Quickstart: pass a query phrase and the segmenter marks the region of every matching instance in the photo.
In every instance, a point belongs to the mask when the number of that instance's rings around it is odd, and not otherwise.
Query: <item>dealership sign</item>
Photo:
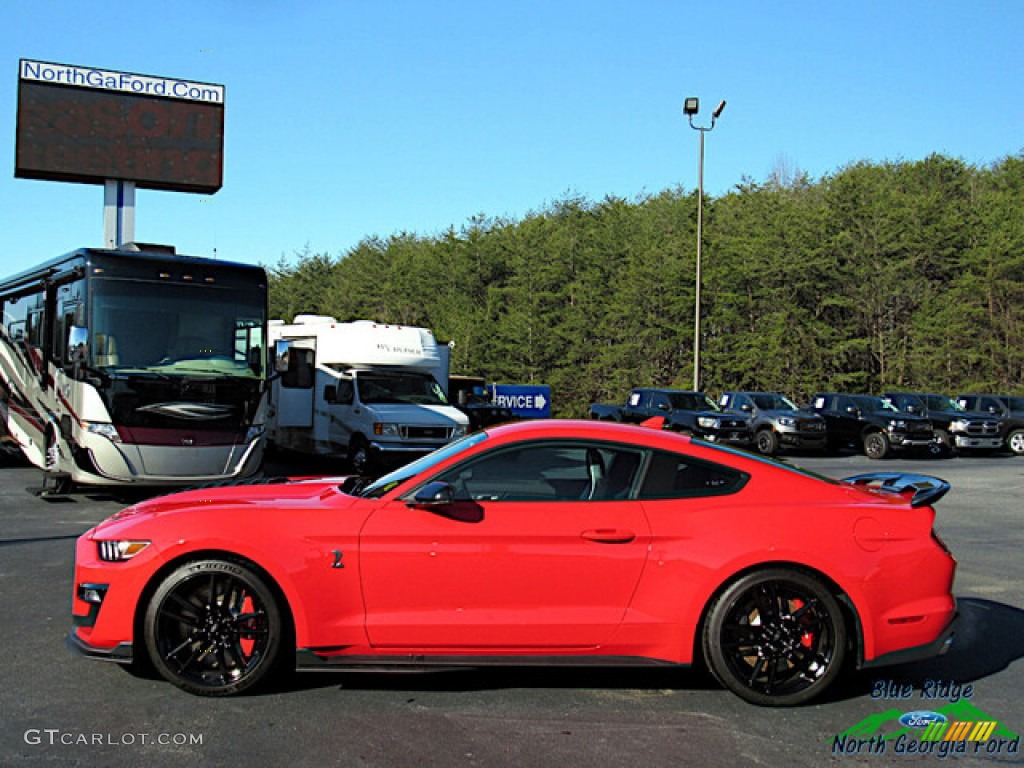
[[[144,188],[213,194],[222,186],[225,88],[221,85],[21,59],[19,74],[15,177],[102,184],[111,179],[129,180]]]

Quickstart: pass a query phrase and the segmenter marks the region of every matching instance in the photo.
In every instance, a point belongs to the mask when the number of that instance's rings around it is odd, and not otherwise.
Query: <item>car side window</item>
[[[491,453],[484,457],[466,462],[448,470],[434,479],[452,485],[456,499],[483,501],[603,501],[630,498],[643,458],[643,451],[605,444],[565,443],[553,442],[514,447]]]
[[[653,454],[637,498],[644,500],[683,498],[729,494],[738,491],[747,481],[748,475],[735,469],[673,453],[658,451]]]

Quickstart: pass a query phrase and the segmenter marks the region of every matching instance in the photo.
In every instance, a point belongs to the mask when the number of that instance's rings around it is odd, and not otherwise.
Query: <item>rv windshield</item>
[[[92,283],[93,301],[89,322],[91,366],[121,372],[151,372],[161,374],[198,374],[260,377],[263,373],[265,309],[259,291],[202,284],[159,284],[138,280],[104,279]]]
[[[356,371],[355,379],[360,401],[365,404],[406,404],[429,405],[449,405],[444,391],[431,374],[423,372],[389,371]]]

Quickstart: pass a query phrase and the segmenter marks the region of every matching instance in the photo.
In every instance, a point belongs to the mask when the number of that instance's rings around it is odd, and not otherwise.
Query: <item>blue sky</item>
[[[761,182],[776,168],[805,171],[815,180],[856,161],[915,160],[939,152],[982,167],[1024,150],[1024,47],[1024,3],[1017,0],[808,2],[577,1],[393,0],[283,3],[266,0],[153,3],[0,0],[0,146],[7,146],[8,170],[0,175],[0,275],[12,274],[72,248],[102,243],[102,186],[14,179],[14,147],[18,61],[23,58],[226,85],[225,186],[214,195],[138,190],[135,239],[176,245],[180,253],[271,265],[305,248],[339,257],[365,237],[407,232],[433,236],[478,215],[517,218],[570,194],[599,200],[609,195],[630,199],[676,186],[696,188],[698,140],[680,111],[685,96],[700,96],[704,121],[721,98],[729,103],[706,145],[705,188],[722,195],[746,178]]]

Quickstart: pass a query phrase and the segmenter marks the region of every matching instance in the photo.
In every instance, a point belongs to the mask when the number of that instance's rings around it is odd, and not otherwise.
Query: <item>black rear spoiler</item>
[[[841,482],[859,486],[868,486],[898,494],[903,494],[912,489],[911,506],[918,507],[935,503],[945,495],[950,489],[950,484],[938,478],[923,475],[899,473],[886,473],[882,472],[858,475],[845,478]]]

